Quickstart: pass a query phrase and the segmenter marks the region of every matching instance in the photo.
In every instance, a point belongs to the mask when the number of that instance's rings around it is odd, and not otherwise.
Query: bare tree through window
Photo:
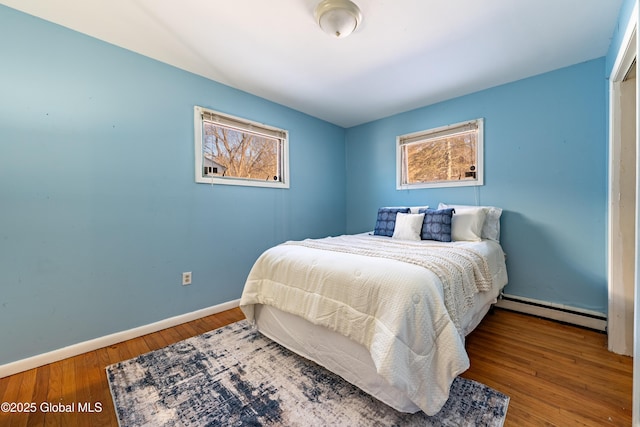
[[[467,133],[463,134],[407,145],[408,183],[417,183],[460,180],[474,180],[476,176],[476,137],[474,133]]]
[[[210,122],[204,122],[203,157],[223,167],[219,175],[240,178],[269,180],[278,179],[278,162],[279,140],[220,126]]]

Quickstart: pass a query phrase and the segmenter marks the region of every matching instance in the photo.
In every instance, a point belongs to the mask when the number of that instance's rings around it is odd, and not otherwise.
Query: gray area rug
[[[107,374],[120,426],[271,426],[385,426],[389,425],[444,426],[502,426],[506,415],[509,398],[503,394],[475,381],[459,378],[452,385],[450,398],[439,413],[431,417],[423,413],[409,414],[398,412],[368,395],[346,381],[316,364],[293,353],[260,334],[244,320],[108,367]]]

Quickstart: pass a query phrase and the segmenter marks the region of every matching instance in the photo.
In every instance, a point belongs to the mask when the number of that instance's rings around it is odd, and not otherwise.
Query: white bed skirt
[[[369,351],[363,346],[334,331],[313,324],[305,319],[270,306],[257,304],[255,308],[255,319],[258,330],[266,336],[294,352],[325,367],[379,400],[401,412],[415,413],[421,409],[403,392],[393,387],[377,373]],[[496,302],[499,291],[498,287],[492,292],[484,292],[476,294],[476,302],[461,322],[466,335],[475,329],[492,305]]]

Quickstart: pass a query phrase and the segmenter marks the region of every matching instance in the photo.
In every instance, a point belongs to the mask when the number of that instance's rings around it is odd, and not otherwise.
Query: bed
[[[465,336],[479,324],[507,282],[505,259],[499,240],[499,209],[491,207],[449,206],[441,204],[437,210],[422,208],[415,213],[409,208],[379,208],[374,232],[283,243],[267,250],[256,261],[245,283],[240,306],[249,321],[254,323],[261,333],[293,351],[325,367],[395,409],[404,412],[423,411],[429,415],[437,413],[447,400],[452,381],[470,366],[464,346]],[[444,229],[444,236],[425,233],[427,229]],[[427,218],[439,220],[435,227],[427,227]],[[446,212],[443,219],[437,215]]]

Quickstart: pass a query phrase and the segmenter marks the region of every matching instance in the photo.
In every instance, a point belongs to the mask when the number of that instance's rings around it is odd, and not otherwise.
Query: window
[[[460,123],[423,131],[397,137],[397,189],[403,189],[483,185],[483,119],[477,119],[472,121]]]
[[[288,131],[224,114],[196,106],[194,110],[195,138],[195,180],[199,183],[204,183],[268,187],[289,188],[288,167]]]

